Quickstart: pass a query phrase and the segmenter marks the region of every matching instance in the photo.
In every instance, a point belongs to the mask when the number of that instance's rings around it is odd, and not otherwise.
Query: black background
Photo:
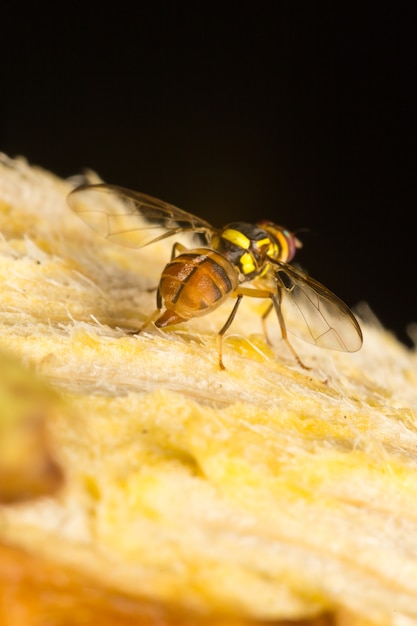
[[[108,10],[102,5],[16,5],[3,12],[0,99],[0,149],[12,157],[23,154],[30,162],[66,177],[91,167],[107,181],[157,196],[219,225],[232,220],[271,219],[301,233],[304,246],[297,257],[302,266],[350,305],[366,301],[383,324],[406,342],[406,325],[417,321],[416,266],[416,19],[413,3],[363,4],[276,2],[252,3],[154,3],[143,8],[141,3],[114,3]]]

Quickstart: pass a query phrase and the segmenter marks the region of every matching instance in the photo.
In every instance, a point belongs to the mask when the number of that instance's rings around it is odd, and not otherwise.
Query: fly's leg
[[[159,286],[158,285],[157,292],[157,298],[156,296],[157,304],[157,308],[153,311],[151,315],[149,315],[138,329],[133,334],[139,334],[145,330],[149,324],[155,321],[159,316],[162,309],[162,299]]]
[[[288,339],[286,327],[284,318],[282,314],[281,305],[281,293],[278,288],[278,296],[273,293],[269,294],[276,312],[280,327],[281,331],[282,337],[289,349],[298,363],[301,367],[307,370],[311,369],[310,367],[306,366],[300,358]],[[266,310],[266,315],[264,314],[263,318],[269,313],[272,307]]]
[[[162,309],[155,309],[151,315],[147,317],[140,327],[133,333],[138,335],[142,333],[149,325],[150,324],[156,320],[160,314],[161,310]]]
[[[269,342],[265,323],[266,319],[274,307],[277,316],[283,341],[285,342],[298,364],[304,369],[308,370],[312,368],[305,365],[291,344],[288,338],[285,322],[281,308],[281,300],[282,294],[279,288],[276,293],[272,292],[268,289],[263,288],[250,288],[243,286],[239,286],[235,293],[238,299],[226,323],[218,335],[219,349],[219,361],[221,369],[225,369],[222,360],[222,337],[232,322],[236,314],[237,309],[243,296],[258,298],[270,298],[271,303],[262,315],[262,322],[267,341]]]
[[[178,252],[182,252],[188,248],[179,242],[175,242],[173,245],[171,253],[171,257],[170,259],[171,261],[177,256]],[[149,318],[149,319],[145,324],[145,326],[142,326],[140,330],[141,330],[146,326],[153,321],[154,317],[154,314],[156,317],[157,313],[158,312],[154,312]],[[147,292],[150,293],[157,290],[159,288],[157,287],[152,287],[147,289]]]
[[[138,330],[136,330],[134,334],[139,334],[149,326],[153,322],[158,318],[162,309],[162,300],[159,286],[157,287],[150,288],[146,291],[150,292],[157,291],[157,297],[156,295],[157,303],[157,307],[150,316],[148,316]],[[171,253],[171,261],[177,256],[178,252],[182,252],[187,249],[184,245],[179,242],[174,242]]]
[[[226,322],[219,332],[217,336],[218,348],[218,356],[220,369],[224,370],[226,369],[223,363],[222,357],[223,337],[225,333],[228,329],[233,321],[236,315],[236,313],[243,297],[243,295],[238,295],[236,301],[232,310]]]
[[[171,253],[171,261],[177,256],[178,252],[183,252],[188,249],[185,246],[179,242],[175,242],[173,245]]]
[[[272,343],[269,338],[266,325],[266,319],[269,315],[273,308],[273,304],[274,303],[270,302],[267,308],[262,315],[261,319],[262,323],[263,332],[267,343],[272,346]]]
[[[160,288],[160,284],[159,286],[147,290],[149,292],[157,290],[156,298],[157,302],[157,307],[150,316],[148,316],[138,330],[134,331],[134,334],[139,334],[146,329],[149,324],[156,321],[158,326],[159,317],[163,307],[163,303]],[[171,261],[180,253],[184,252],[188,248],[179,242],[174,242],[171,253]],[[172,323],[176,323],[183,320],[177,316],[173,316],[177,318],[174,320],[172,319],[168,320]],[[161,319],[161,325],[164,326],[168,325],[169,323],[165,318],[162,323]]]

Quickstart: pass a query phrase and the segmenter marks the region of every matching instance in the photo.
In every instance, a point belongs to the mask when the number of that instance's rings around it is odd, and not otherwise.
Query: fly
[[[233,321],[244,296],[267,299],[269,303],[261,318],[266,335],[266,320],[271,311],[275,311],[283,339],[299,364],[306,368],[288,339],[286,319],[291,319],[291,332],[302,339],[323,348],[351,352],[359,350],[362,344],[362,333],[356,318],[346,304],[324,286],[290,263],[301,244],[295,234],[283,227],[269,221],[255,223],[235,222],[218,229],[202,219],[163,201],[138,192],[107,184],[87,184],[76,188],[67,196],[70,208],[93,229],[108,240],[129,247],[140,248],[164,239],[185,233],[198,234],[204,243],[201,247],[187,248],[176,241],[173,246],[171,259],[162,271],[156,295],[156,309],[140,328],[138,333],[153,321],[158,328],[186,322],[193,318],[209,314],[229,298],[235,298],[234,306],[218,334],[218,360],[220,369],[225,369],[222,356],[223,338]]]

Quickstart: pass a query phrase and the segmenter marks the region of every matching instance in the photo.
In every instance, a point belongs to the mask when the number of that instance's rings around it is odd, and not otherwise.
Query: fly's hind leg
[[[142,333],[147,327],[159,317],[161,310],[161,309],[156,308],[152,313],[152,314],[147,317],[142,324],[137,330],[135,330],[133,334],[137,334],[138,335]]]
[[[236,301],[230,314],[226,322],[219,332],[217,336],[218,348],[218,356],[220,369],[224,370],[226,369],[223,363],[222,357],[223,337],[225,333],[228,329],[233,321],[236,315],[236,313],[243,297],[243,295],[238,295]]]
[[[148,293],[149,292],[157,291],[156,297],[157,303],[157,307],[144,321],[140,327],[130,334],[139,334],[145,330],[151,323],[156,321],[159,317],[161,313],[163,306],[162,299],[160,291],[160,285],[147,289]],[[175,242],[172,247],[171,256],[171,261],[180,253],[187,249],[184,245],[179,242]]]
[[[139,328],[132,333],[134,334],[139,334],[149,326],[154,321],[158,327],[159,318],[163,307],[163,303],[159,284],[157,287],[154,287],[147,290],[149,292],[156,291],[156,301],[157,307],[145,320]],[[175,242],[172,247],[171,256],[171,262],[179,254],[187,250],[186,246],[179,242]],[[167,319],[161,320],[161,326],[165,326],[169,323],[177,323],[183,321],[179,316],[173,316],[177,318],[175,320],[171,318],[168,323]]]
[[[180,253],[186,250],[188,248],[179,242],[175,242],[172,247],[170,261],[171,261],[177,256],[178,252]],[[155,291],[159,288],[156,285],[155,287],[151,287],[147,289],[147,292],[150,293]],[[145,323],[148,325],[152,320],[153,322],[153,315],[158,313],[155,312],[151,317],[150,315],[149,321]]]
[[[181,253],[188,249],[188,248],[179,242],[175,242],[173,245],[171,253],[171,261],[177,256],[178,252]]]
[[[144,321],[140,327],[131,334],[140,334],[153,322],[158,318],[161,312],[162,308],[162,299],[159,286],[157,288],[157,291],[156,301],[157,307]]]

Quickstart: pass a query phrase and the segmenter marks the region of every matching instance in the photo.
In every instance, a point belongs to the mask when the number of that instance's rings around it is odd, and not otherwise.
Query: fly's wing
[[[153,197],[120,187],[106,184],[86,184],[78,187],[69,194],[67,200],[70,207],[77,215],[95,231],[108,240],[118,244],[134,248],[140,248],[171,236],[187,232],[200,234],[208,243],[215,230],[210,224],[199,218],[176,207]]]
[[[359,324],[347,305],[325,287],[293,266],[278,262],[274,262],[274,276],[279,292],[282,296],[281,308],[289,332],[306,341],[327,349],[349,352],[354,352],[360,349],[363,339]]]

